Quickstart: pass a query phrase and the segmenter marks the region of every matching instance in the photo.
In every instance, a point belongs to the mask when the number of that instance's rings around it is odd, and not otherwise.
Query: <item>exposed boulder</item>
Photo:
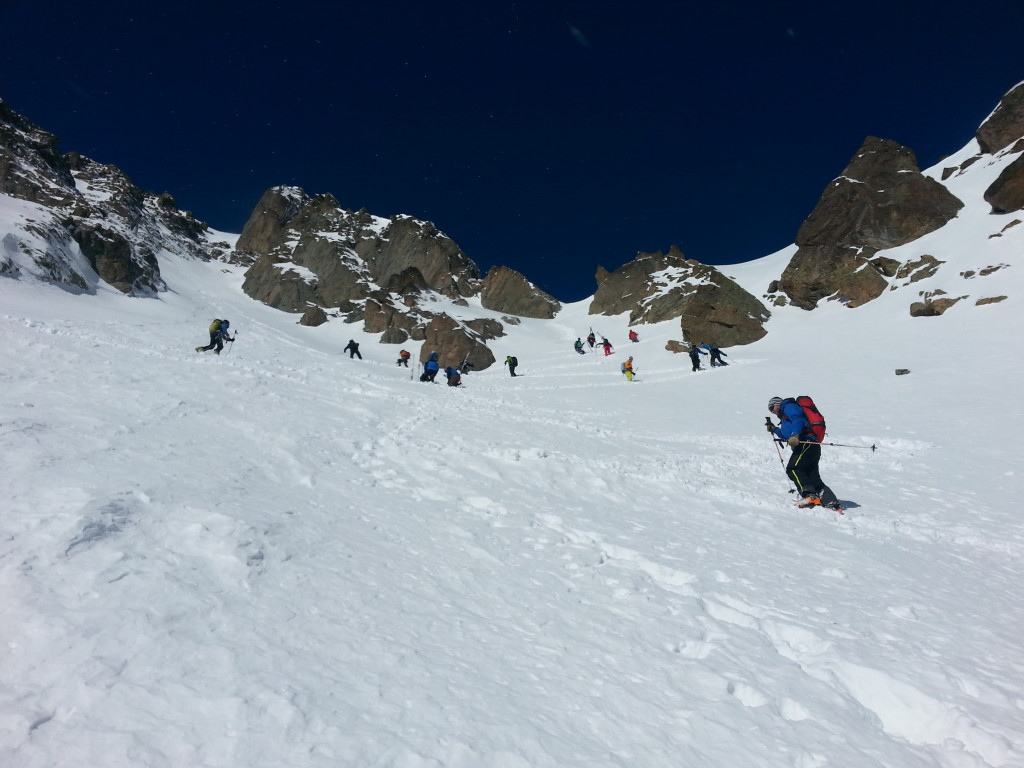
[[[589,314],[616,315],[629,311],[629,324],[654,323],[680,318],[685,340],[713,343],[720,347],[751,343],[765,336],[764,324],[771,314],[760,301],[713,267],[686,258],[674,245],[668,253],[639,253],[635,259],[606,276],[597,289],[589,310]]]
[[[409,332],[399,328],[393,327],[387,327],[382,333],[378,343],[385,344],[401,344],[408,340],[411,336]]]
[[[796,306],[810,310],[823,298],[832,297],[854,307],[876,298],[885,290],[892,264],[872,258],[878,251],[910,242],[944,225],[963,207],[963,203],[938,182],[921,174],[914,153],[896,142],[869,136],[840,177],[830,183],[796,236],[797,251],[782,274],[778,286]]]
[[[1024,209],[1024,154],[1020,154],[1015,160],[1005,167],[997,178],[984,193],[984,198],[992,207],[992,213],[1007,213]]]
[[[922,301],[913,303],[910,307],[910,315],[913,317],[929,317],[942,315],[948,309],[963,299],[968,298],[964,296],[952,298],[945,297],[945,292],[940,290],[929,292],[922,292]]]
[[[1018,84],[1005,95],[992,113],[982,124],[977,131],[976,138],[983,152],[990,154],[996,154],[1024,136],[1024,82]]]
[[[299,324],[304,326],[315,327],[319,326],[328,322],[327,316],[323,309],[314,305],[309,307],[299,320]]]
[[[446,314],[442,314],[435,317],[427,324],[419,357],[421,363],[426,362],[431,352],[437,352],[439,365],[443,368],[449,366],[457,367],[467,360],[475,370],[485,370],[495,363],[495,358],[492,352],[483,342],[483,338],[473,329],[463,325]]]
[[[547,319],[553,318],[561,308],[560,302],[528,281],[522,274],[507,267],[497,266],[488,271],[483,283],[480,295],[482,306],[493,311],[532,318]]]

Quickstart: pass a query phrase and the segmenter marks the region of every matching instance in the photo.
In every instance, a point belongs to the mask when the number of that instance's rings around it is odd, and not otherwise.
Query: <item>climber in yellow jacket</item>
[[[635,373],[633,365],[633,357],[630,357],[622,364],[621,369],[622,373],[626,376],[627,381],[632,381],[634,377]]]

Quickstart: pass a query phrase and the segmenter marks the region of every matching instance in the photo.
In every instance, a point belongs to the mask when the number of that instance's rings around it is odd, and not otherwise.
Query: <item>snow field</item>
[[[944,238],[917,244],[965,271],[993,263],[1014,264],[986,278],[936,276],[853,311],[830,303],[809,314],[776,307],[764,341],[727,350],[729,367],[692,373],[688,358],[663,349],[681,334],[675,323],[639,327],[640,344],[626,341],[626,318],[590,317],[585,303],[567,306],[555,321],[525,321],[492,344],[499,365],[466,375],[464,388],[422,384],[394,364],[399,350],[338,321],[313,329],[243,296],[240,268],[164,256],[160,266],[171,291],[157,299],[73,295],[25,281],[0,280],[0,474],[6,483],[0,513],[0,681],[0,764],[31,768],[70,766],[372,766],[376,768],[595,768],[607,766],[1002,768],[1024,765],[1024,661],[1020,599],[1024,529],[1018,511],[1024,413],[1017,394],[1024,366],[1020,326],[1019,232],[966,249],[968,229],[1000,232],[1005,223],[966,212]],[[856,447],[823,449],[822,475],[848,507],[846,514],[792,508],[777,450],[763,428],[769,396],[812,394],[829,422],[828,440]],[[938,318],[910,318],[906,308],[917,292],[939,286],[973,295]],[[758,296],[788,257],[787,251],[725,270]],[[193,352],[214,316],[230,318],[239,340],[220,357]],[[571,343],[592,327],[615,343],[615,356],[575,355]],[[628,384],[618,372],[623,355],[634,355],[639,379]],[[519,357],[522,376],[512,379],[499,363],[508,353]],[[350,337],[361,342],[362,362],[338,354]],[[999,290],[1012,299],[982,308],[972,302]]]

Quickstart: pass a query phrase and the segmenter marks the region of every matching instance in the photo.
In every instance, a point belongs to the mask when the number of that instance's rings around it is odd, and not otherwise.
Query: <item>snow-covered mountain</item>
[[[639,326],[640,342],[628,343],[629,314],[591,315],[589,301],[564,306],[554,319],[523,318],[487,343],[498,360],[518,356],[520,377],[499,366],[468,374],[459,388],[421,383],[379,336],[339,321],[311,327],[242,293],[247,266],[154,251],[167,290],[132,298],[99,279],[89,295],[21,277],[0,280],[0,340],[2,344],[0,570],[4,619],[0,624],[0,764],[30,768],[121,766],[458,768],[750,767],[1004,768],[1024,765],[1024,660],[1020,587],[1024,566],[1024,525],[1018,512],[1024,437],[1022,310],[1024,231],[1015,214],[993,215],[983,194],[1016,154],[982,155],[971,145],[928,173],[965,203],[947,225],[879,255],[904,265],[930,256],[939,268],[913,270],[856,310],[825,300],[811,313],[785,302],[772,305],[764,339],[727,350],[729,366],[693,373],[687,358],[665,350],[680,334],[676,319]],[[846,514],[793,508],[777,447],[763,431],[770,396],[812,394],[829,422],[822,474],[846,505]],[[756,297],[781,276],[798,247],[720,270]],[[466,322],[499,322],[503,315],[470,298],[429,294],[435,310]],[[221,356],[195,353],[213,317],[229,318],[238,338]],[[4,196],[0,230],[21,237],[31,204]],[[615,343],[614,355],[575,354],[571,343],[592,329]],[[940,314],[911,316],[910,302],[958,298]],[[627,384],[618,370],[632,355],[639,379]],[[339,354],[349,338],[361,343],[362,361]]]

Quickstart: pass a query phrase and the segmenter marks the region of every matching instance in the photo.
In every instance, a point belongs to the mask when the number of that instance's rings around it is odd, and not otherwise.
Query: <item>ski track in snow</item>
[[[183,312],[183,297],[136,307],[132,324],[61,295],[55,310],[6,314],[0,325],[7,356],[0,426],[7,491],[0,554],[6,613],[0,674],[0,763],[14,765],[522,767],[553,766],[1023,766],[1024,669],[1018,613],[1005,601],[1019,591],[1024,533],[1013,511],[986,498],[992,488],[1020,488],[1003,456],[950,457],[941,442],[958,431],[928,424],[926,407],[912,414],[920,433],[871,434],[894,416],[881,413],[844,432],[841,442],[879,448],[826,451],[821,474],[849,505],[847,514],[791,508],[775,447],[763,432],[764,381],[785,376],[769,354],[699,375],[672,357],[640,366],[641,388],[623,385],[615,361],[528,346],[521,379],[512,380],[499,368],[467,375],[464,389],[422,385],[370,343],[363,362],[337,356],[350,326],[324,341],[262,307],[231,306],[238,347],[219,357],[194,354],[207,318]],[[859,397],[853,384],[818,397],[840,423]],[[565,348],[589,320],[582,314],[568,321]],[[241,300],[206,286],[211,304]],[[623,338],[622,318],[600,320]]]

